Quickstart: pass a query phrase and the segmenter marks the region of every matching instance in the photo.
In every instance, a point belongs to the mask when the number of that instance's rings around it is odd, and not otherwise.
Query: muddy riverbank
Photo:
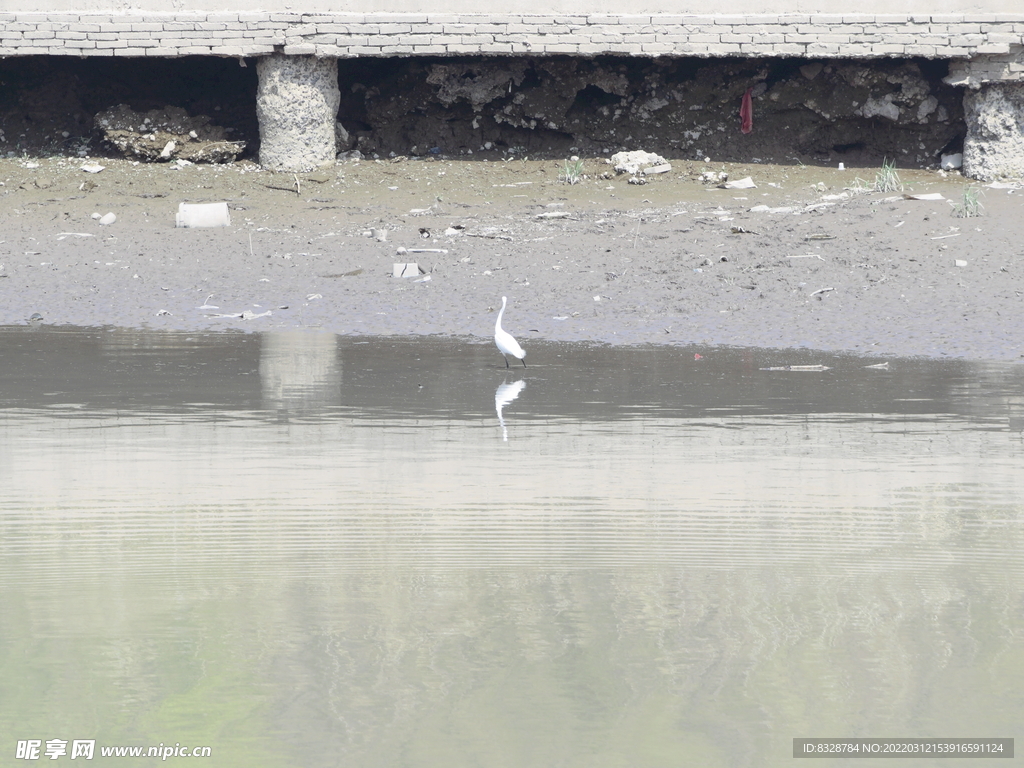
[[[531,339],[701,346],[719,344],[846,351],[875,356],[911,355],[1013,360],[1024,354],[1024,265],[1020,265],[1024,191],[975,185],[954,174],[900,169],[904,192],[856,192],[858,178],[872,185],[878,169],[708,163],[670,158],[672,171],[645,177],[616,174],[603,158],[584,157],[581,183],[565,183],[565,163],[482,152],[467,160],[439,156],[341,162],[327,172],[295,176],[269,173],[246,161],[225,165],[137,164],[127,160],[101,159],[102,172],[81,170],[94,161],[65,157],[0,159],[0,325],[39,323],[186,330],[316,330],[355,335],[438,334],[490,339],[502,294],[510,298],[505,324],[528,350]],[[217,229],[174,228],[178,204],[220,201],[230,205],[231,226]],[[701,176],[724,172],[732,182],[750,176],[754,188],[724,190]],[[957,216],[966,189],[981,202],[980,217]],[[423,272],[412,278],[391,277],[397,262],[417,262]],[[116,222],[103,226],[94,215],[115,214]],[[907,199],[937,192],[943,199]]]

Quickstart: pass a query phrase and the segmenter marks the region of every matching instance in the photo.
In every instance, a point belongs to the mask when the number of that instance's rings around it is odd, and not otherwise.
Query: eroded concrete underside
[[[895,157],[907,165],[933,165],[942,151],[958,146],[963,138],[962,91],[944,84],[945,63],[920,60],[853,61],[660,59],[500,58],[397,61],[378,68],[342,64],[340,76],[343,98],[341,116],[363,152],[420,154],[433,150],[451,154],[478,151],[489,144],[534,153],[567,154],[574,146],[580,153],[597,154],[640,148],[669,156],[729,160],[800,158],[820,162],[851,154]],[[746,89],[752,89],[753,130],[743,134],[738,112]]]

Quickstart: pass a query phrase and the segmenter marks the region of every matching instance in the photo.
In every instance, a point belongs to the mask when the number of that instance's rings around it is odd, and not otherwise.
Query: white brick
[[[748,35],[729,33],[724,33],[719,40],[724,43],[752,43],[754,40],[754,36],[747,34]]]
[[[708,46],[708,54],[714,56],[730,56],[738,54],[741,52],[740,46],[737,44],[725,45],[727,44],[717,44],[715,45]]]
[[[225,56],[244,56],[249,55],[254,52],[250,46],[213,46],[211,49],[211,54]]]
[[[990,33],[986,36],[989,43],[1003,43],[1019,45],[1024,44],[1024,38],[1021,34],[1007,33]]]
[[[987,43],[977,46],[976,51],[979,54],[1003,54],[1009,52],[1009,45],[1004,43]]]

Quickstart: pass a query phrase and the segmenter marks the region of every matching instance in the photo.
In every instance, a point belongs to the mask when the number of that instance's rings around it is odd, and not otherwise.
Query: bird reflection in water
[[[503,440],[507,442],[508,438],[507,428],[504,421],[503,414],[503,408],[515,400],[526,386],[526,381],[521,379],[511,383],[506,382],[498,386],[495,395],[495,404],[497,416],[503,433]]]

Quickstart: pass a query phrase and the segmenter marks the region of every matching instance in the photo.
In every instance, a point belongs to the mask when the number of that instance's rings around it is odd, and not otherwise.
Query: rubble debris
[[[230,129],[211,124],[211,118],[205,115],[191,116],[181,107],[169,106],[139,114],[124,103],[95,115],[94,124],[102,132],[105,140],[128,156],[147,162],[167,161],[181,159],[196,163],[222,163],[234,161],[245,149],[246,142],[229,140]]]

